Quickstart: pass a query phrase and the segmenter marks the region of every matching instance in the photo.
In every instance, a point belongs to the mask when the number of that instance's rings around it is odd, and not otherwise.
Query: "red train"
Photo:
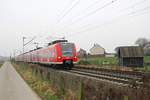
[[[73,67],[74,64],[77,63],[77,59],[76,48],[74,43],[70,43],[66,40],[55,40],[57,41],[53,41],[53,42],[48,44],[48,46],[34,50],[31,51],[20,55],[15,58],[16,61],[22,61],[26,62],[33,63],[43,64],[56,66],[57,65],[62,65],[64,67],[71,67],[69,68]]]

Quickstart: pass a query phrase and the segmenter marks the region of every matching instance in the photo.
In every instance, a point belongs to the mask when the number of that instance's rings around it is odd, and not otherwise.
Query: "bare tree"
[[[136,40],[135,44],[137,44],[142,47],[144,51],[144,55],[150,55],[150,40],[149,40],[145,38],[140,38]]]
[[[150,56],[150,42],[146,44],[143,49],[144,49],[144,54],[148,56]]]
[[[139,44],[138,45],[143,47],[145,44],[149,42],[149,40],[145,38],[140,38],[136,40],[135,44]]]

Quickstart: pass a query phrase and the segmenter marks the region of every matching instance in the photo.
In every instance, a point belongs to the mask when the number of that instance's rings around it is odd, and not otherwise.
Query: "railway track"
[[[119,70],[108,69],[102,68],[91,68],[85,67],[75,66],[75,68],[80,69],[88,70],[93,71],[104,72],[117,74],[122,75],[126,75],[131,77],[131,76],[135,77],[133,76],[138,77],[139,77],[145,74],[150,74],[147,72],[133,71]]]
[[[125,85],[127,85],[132,84],[130,83],[134,81],[134,83],[141,84],[143,84],[142,80],[141,82],[141,77],[146,74],[150,74],[150,73],[141,72],[135,71],[127,71],[117,70],[107,69],[101,68],[95,69],[97,68],[90,68],[84,67],[75,66],[75,67],[71,69],[73,70],[68,70],[60,69],[60,71],[64,71],[77,74],[87,76],[93,78],[95,78],[109,81],[114,82]],[[51,68],[48,66],[44,66],[40,68],[45,68],[43,69],[48,70]]]
[[[144,72],[130,71],[123,71],[119,70],[103,69],[94,69],[84,68],[76,66],[73,68],[71,68],[73,69],[68,72],[75,73],[81,75],[83,75],[91,77],[100,79],[105,80],[111,81],[114,82],[121,84],[128,85],[132,83],[130,82],[134,82],[133,81],[137,83],[137,84],[141,84],[144,82],[141,82],[141,79],[142,75],[147,74],[149,74]]]
[[[108,75],[110,76],[104,75],[99,75],[101,74],[97,75],[99,74],[88,73],[74,70],[69,71],[72,73],[74,73],[78,74],[92,77],[105,80],[111,81],[119,83],[128,84],[128,80],[127,79],[123,79],[115,77]]]

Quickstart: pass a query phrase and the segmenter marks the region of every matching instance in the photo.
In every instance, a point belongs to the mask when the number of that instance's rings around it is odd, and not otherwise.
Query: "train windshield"
[[[62,56],[73,56],[74,54],[73,43],[60,43]]]

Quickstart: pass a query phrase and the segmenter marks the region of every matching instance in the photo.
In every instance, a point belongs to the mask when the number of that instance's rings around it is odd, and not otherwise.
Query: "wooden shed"
[[[122,47],[118,47],[117,49],[117,53],[119,61],[119,65],[121,66],[134,67],[143,67],[144,60],[144,56],[143,49],[139,46],[124,46]]]

